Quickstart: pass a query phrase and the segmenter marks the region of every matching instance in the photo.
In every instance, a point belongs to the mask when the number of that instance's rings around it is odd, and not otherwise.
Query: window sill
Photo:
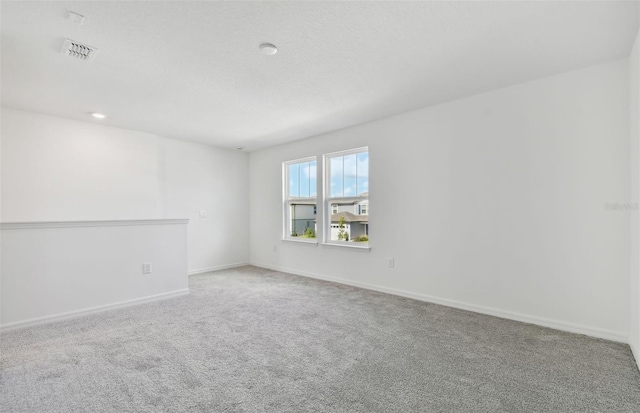
[[[318,241],[314,239],[303,239],[287,238],[283,238],[281,241],[283,242],[297,244],[303,244],[311,246],[316,246],[317,248],[318,242]]]
[[[346,243],[322,243],[321,245],[324,247],[343,249],[349,249],[357,251],[365,252],[369,252],[372,248],[367,245],[353,245]]]

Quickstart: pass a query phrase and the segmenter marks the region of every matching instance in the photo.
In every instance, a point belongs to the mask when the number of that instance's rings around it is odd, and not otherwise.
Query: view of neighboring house
[[[351,241],[357,238],[369,235],[368,216],[369,208],[368,193],[362,193],[360,197],[341,200],[337,202],[335,201],[330,205],[331,211],[331,227],[330,240],[340,240],[339,235],[341,229],[347,235],[345,240]],[[313,231],[314,237],[317,232],[317,206],[315,200],[297,200],[292,202],[290,211],[292,236],[303,236],[310,229]],[[340,228],[341,219],[344,219],[343,224],[343,228]]]
[[[298,200],[291,204],[290,216],[291,218],[291,236],[302,236],[308,228],[312,229],[314,236],[317,232],[317,222],[316,218],[317,214],[317,208],[315,200],[303,201],[305,200]]]
[[[346,232],[346,241],[352,241],[356,238],[367,236],[368,238],[368,216],[364,215],[355,215],[346,211],[344,212],[340,212],[336,214],[332,214],[331,233],[331,240],[339,240],[340,229]],[[341,218],[344,218],[343,228],[340,228],[340,224]]]
[[[345,232],[347,241],[351,241],[358,237],[368,236],[369,232],[368,221],[369,203],[368,198],[362,198],[368,196],[368,191],[361,194],[359,198],[345,199],[331,204],[331,229],[330,240],[339,240],[339,234],[341,230]],[[344,219],[343,228],[340,228],[341,219]]]

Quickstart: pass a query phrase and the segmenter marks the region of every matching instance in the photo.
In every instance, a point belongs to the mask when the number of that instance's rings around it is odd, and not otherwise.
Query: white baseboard
[[[141,304],[172,298],[189,294],[190,290],[187,288],[183,289],[134,299],[100,306],[42,317],[21,321],[4,324],[0,326],[0,332],[5,332],[18,329],[70,319],[121,308],[129,307]]]
[[[623,333],[577,324],[538,317],[520,313],[504,310],[443,298],[391,288],[339,278],[304,272],[282,267],[261,264],[259,263],[251,263],[255,266],[321,280],[333,282],[400,296],[455,308],[474,312],[551,328],[558,330],[590,336],[627,344],[629,341],[629,337]],[[636,356],[636,360],[640,360],[638,353],[634,353]]]
[[[635,347],[631,341],[630,339],[629,345],[631,349],[632,353],[634,357],[639,370],[640,370],[640,349]]]
[[[216,271],[233,268],[249,265],[250,265],[249,262],[239,262],[241,263],[236,263],[218,266],[199,269],[191,270],[187,271],[189,276],[208,272]]]

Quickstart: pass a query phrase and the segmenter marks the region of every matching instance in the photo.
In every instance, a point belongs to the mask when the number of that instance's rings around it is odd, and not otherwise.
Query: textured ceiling
[[[187,1],[165,2],[9,2],[1,2],[1,100],[5,106],[94,122],[86,113],[94,111],[108,113],[105,124],[226,147],[243,146],[249,150],[299,139],[418,108],[627,56],[638,29],[638,2],[549,2],[205,2]],[[81,62],[59,53],[66,37],[101,49],[93,62]],[[280,49],[275,56],[262,55],[257,48],[263,42],[275,43]],[[67,9],[87,16],[82,27],[65,19]]]

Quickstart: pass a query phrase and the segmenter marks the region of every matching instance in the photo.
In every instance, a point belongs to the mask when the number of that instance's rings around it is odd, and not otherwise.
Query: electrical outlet
[[[388,258],[387,266],[391,268],[395,267],[394,266],[394,258]]]
[[[207,217],[207,213],[206,210],[200,210],[199,213],[199,217],[201,218],[205,218]]]
[[[143,274],[148,274],[152,272],[152,268],[151,263],[144,263],[143,266]]]

